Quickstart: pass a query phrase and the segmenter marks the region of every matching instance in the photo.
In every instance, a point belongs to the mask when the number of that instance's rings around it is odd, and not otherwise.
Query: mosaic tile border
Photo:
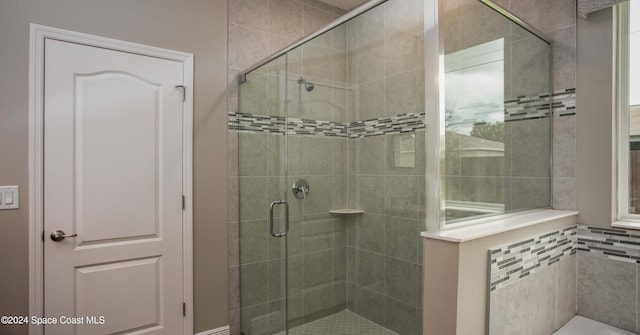
[[[426,129],[425,118],[425,113],[406,113],[390,117],[385,117],[348,123],[329,121],[294,118],[288,117],[287,122],[287,131],[289,135],[323,136],[356,138],[414,132]],[[504,122],[544,118],[549,117],[549,94],[539,94],[536,95],[521,96],[504,101]],[[228,112],[228,129],[237,131],[255,133],[282,134],[286,119],[282,116],[273,116],[244,113]],[[558,116],[575,115],[576,93],[574,88],[555,91],[551,96],[554,114]],[[486,110],[487,106],[475,106],[474,108]]]
[[[524,240],[495,248],[489,250],[490,281],[489,283],[491,292],[504,287],[518,280],[556,263],[576,253],[576,244],[577,226],[573,226],[544,234]]]
[[[287,126],[288,134],[318,136],[347,137],[347,126],[343,123],[339,122],[316,120],[293,118],[289,117],[286,121],[283,116],[270,116],[245,113],[236,113],[230,112],[228,124],[229,129],[243,132],[277,134],[284,134],[285,122],[288,121]]]
[[[577,225],[514,243],[491,249],[489,253],[490,276],[490,292],[502,288],[538,270],[555,263],[573,254],[586,252],[597,257],[624,262],[640,264],[640,231],[617,228]]]
[[[640,233],[636,230],[629,230],[614,228],[587,226],[583,226],[579,225],[577,229],[577,249],[581,252],[586,252],[604,258],[620,261],[640,264]]]
[[[549,94],[540,95],[524,96],[504,101],[504,118],[505,122],[528,119],[548,117],[550,115],[549,102]]]
[[[348,138],[357,138],[392,134],[409,133],[415,132],[426,128],[425,117],[426,113],[408,113],[390,117],[386,117],[368,120],[351,122],[348,126]]]
[[[552,107],[555,115],[558,116],[576,115],[576,88],[569,88],[569,89],[554,91],[552,99]]]
[[[384,117],[375,119],[353,122],[346,124],[339,122],[293,118],[289,117],[286,121],[284,117],[278,116],[270,116],[242,113],[229,113],[229,129],[243,132],[275,134],[284,134],[285,122],[287,122],[287,132],[291,135],[324,136],[357,138],[365,137],[414,132],[422,130],[426,128],[424,119],[426,113],[411,113],[403,114],[391,117]]]
[[[549,94],[537,94],[539,95],[520,96],[516,98],[504,101],[504,109],[505,116],[504,118],[506,122],[518,120],[543,118],[550,116],[549,105]],[[555,115],[560,116],[575,115],[576,96],[574,88],[560,90],[554,91],[551,97],[551,106]]]

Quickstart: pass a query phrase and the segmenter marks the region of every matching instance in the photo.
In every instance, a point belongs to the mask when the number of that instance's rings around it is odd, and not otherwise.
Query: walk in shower
[[[416,335],[422,333],[422,243],[418,233],[434,226],[439,230],[474,218],[550,206],[550,44],[517,19],[476,0],[443,1],[438,5],[429,0],[370,1],[326,27],[239,74],[239,111],[230,115],[230,130],[238,140],[238,173],[229,181],[237,184],[239,199],[239,221],[237,225],[239,256],[240,331],[245,335],[280,334],[389,334]]]

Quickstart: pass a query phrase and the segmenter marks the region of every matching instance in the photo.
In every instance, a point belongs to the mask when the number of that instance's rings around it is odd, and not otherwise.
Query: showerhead
[[[314,87],[315,89],[314,85],[308,82],[306,83],[305,84],[305,90],[306,88],[307,92],[309,92],[313,91]]]
[[[298,81],[297,82],[302,85],[302,84],[306,85],[304,86],[306,91],[309,92],[313,91],[315,87],[313,84],[307,81],[302,77],[299,77]]]

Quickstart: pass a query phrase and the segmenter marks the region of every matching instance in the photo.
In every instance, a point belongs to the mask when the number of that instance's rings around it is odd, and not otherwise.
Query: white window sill
[[[640,230],[640,222],[634,221],[629,221],[619,220],[621,221],[616,221],[611,224],[612,227],[616,228],[631,229]]]
[[[423,238],[442,240],[459,243],[481,238],[538,224],[569,217],[577,218],[578,212],[566,210],[543,209],[524,213],[515,213],[506,217],[497,219],[489,223],[468,226],[434,232],[427,231],[420,233]]]

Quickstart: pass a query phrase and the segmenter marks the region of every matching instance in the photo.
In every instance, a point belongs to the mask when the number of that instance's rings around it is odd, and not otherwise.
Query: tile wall
[[[343,15],[344,11],[315,0],[235,0],[229,2],[229,116],[230,122],[228,159],[229,165],[229,221],[230,311],[231,334],[240,335],[241,327],[244,334],[271,334],[283,329],[284,321],[284,264],[283,239],[270,237],[268,225],[269,202],[283,198],[285,192],[289,192],[290,214],[289,252],[288,267],[291,274],[289,278],[290,326],[310,321],[346,308],[346,232],[343,220],[329,215],[328,211],[343,200],[341,186],[346,170],[346,139],[338,138],[342,130],[340,124],[345,123],[346,93],[338,94],[317,85],[312,94],[305,91],[305,110],[298,110],[299,86],[296,80],[301,75],[311,82],[341,86],[340,75],[333,76],[333,71],[339,74],[346,60],[343,46],[344,32],[325,36],[290,54],[288,58],[279,59],[249,75],[239,100],[237,74],[261,59]],[[289,180],[284,180],[284,142],[282,122],[278,122],[286,113],[298,113],[298,129],[303,135],[307,126],[304,119],[314,120],[314,131],[320,129],[328,136],[316,137],[292,136],[288,138],[288,158]],[[288,186],[303,174],[310,184],[312,190],[305,202],[292,198]],[[253,131],[238,135],[242,125],[255,130],[257,124],[265,128],[263,132]],[[329,75],[317,74],[317,63],[327,67]],[[276,226],[282,229],[282,211],[276,211]],[[252,115],[238,115],[240,103],[244,112]],[[282,75],[287,64],[291,76]]]
[[[558,93],[564,91],[575,90],[576,84],[576,4],[575,0],[545,0],[532,2],[525,0],[501,0],[497,2],[531,25],[544,33],[553,40],[552,57],[552,73],[553,92]],[[575,170],[576,140],[576,117],[577,109],[573,108],[573,112],[554,109],[553,130],[553,201],[552,206],[556,209],[576,209],[575,190],[576,175]],[[570,106],[575,106],[575,94],[573,97],[555,96],[554,101],[564,100]]]
[[[573,238],[575,252],[563,256],[552,265],[547,258],[546,266],[541,266],[534,272],[500,288],[490,292],[489,334],[511,334],[515,333],[548,334],[559,328],[576,313],[590,317],[597,315],[610,316],[609,305],[616,305],[609,299],[612,288],[608,285],[610,276],[601,275],[608,270],[615,277],[625,272],[625,264],[609,260],[609,269],[604,269],[603,259],[596,259],[592,253],[584,251],[580,244],[586,228],[579,225]],[[545,0],[533,2],[525,0],[498,0],[496,2],[553,39],[552,56],[552,79],[554,96],[553,141],[553,209],[576,209],[576,183],[576,106],[575,102],[576,72],[576,9],[574,0]],[[635,297],[636,278],[623,285],[632,285],[634,290],[621,291],[628,297]],[[635,309],[629,304],[619,308],[632,310],[621,315],[635,314]],[[595,317],[601,321],[611,323],[611,318]],[[609,298],[602,299],[606,294]]]
[[[499,38],[505,38],[505,93],[505,110],[504,143],[505,152],[503,157],[473,158],[460,157],[455,151],[464,147],[465,137],[452,135],[446,142],[448,156],[446,160],[446,199],[451,200],[504,203],[506,209],[530,208],[549,205],[558,209],[575,209],[575,1],[569,0],[554,1],[544,0],[532,5],[528,0],[505,0],[496,2],[553,39],[552,58],[552,84],[554,111],[553,127],[554,141],[552,146],[546,139],[550,138],[549,127],[537,107],[534,113],[528,112],[523,117],[520,109],[527,97],[535,98],[537,93],[546,91],[550,78],[541,72],[531,72],[548,62],[548,57],[536,53],[543,51],[538,40],[522,29],[505,20],[496,20],[495,13],[478,1],[460,0],[456,1],[446,1],[442,21],[441,36],[445,42],[443,51],[447,54]],[[535,158],[547,156],[553,146],[553,175],[549,173],[549,162]],[[494,168],[481,171],[464,167],[478,166],[481,161],[488,167]],[[553,194],[553,203],[544,198],[551,190]],[[551,175],[555,179],[550,183]]]
[[[281,314],[271,313],[282,309],[282,245],[268,238],[266,205],[272,199],[279,198],[295,177],[304,175],[310,182],[314,199],[292,204],[291,249],[295,255],[289,265],[291,271],[301,275],[291,279],[291,308],[297,312],[292,324],[311,320],[346,307],[401,334],[419,334],[421,330],[421,261],[422,252],[418,237],[424,217],[424,136],[422,120],[424,108],[422,12],[423,0],[392,0],[329,34],[316,39],[249,77],[248,94],[238,97],[236,73],[343,14],[340,10],[314,0],[235,0],[230,3],[229,24],[229,163],[230,301],[232,334],[239,334],[240,306],[247,306],[242,316],[269,316],[265,318],[243,317],[244,328],[253,330],[251,322],[267,322],[269,331],[280,330]],[[500,0],[501,4],[554,38],[553,67],[554,101],[562,101],[562,108],[554,108],[554,208],[575,209],[575,18],[571,0],[541,0],[532,8],[527,0]],[[477,43],[497,29],[479,17],[476,23],[443,28],[460,37],[451,48],[460,48]],[[296,126],[288,144],[290,180],[283,181],[281,164],[284,145],[281,137],[268,134],[281,132],[285,111]],[[346,218],[328,215],[328,208],[362,208],[366,214]],[[460,15],[476,12],[473,0],[446,0],[451,9],[469,5]],[[535,85],[535,79],[523,85],[508,85],[509,95],[515,97]],[[313,92],[302,92],[296,81],[300,75],[317,85]],[[498,200],[505,195],[498,185],[478,185],[493,190]],[[543,184],[522,177],[522,190]],[[243,297],[254,301],[241,301],[239,284],[254,288]],[[408,142],[415,144],[413,160],[402,146]],[[241,247],[240,234],[247,239],[253,248]],[[452,183],[461,190],[473,183]],[[282,75],[286,61],[290,76]],[[388,129],[389,120],[398,127]],[[277,124],[280,129],[270,129],[270,124]],[[467,167],[477,166],[476,162],[468,162]],[[331,89],[321,85],[345,88]],[[243,107],[239,114],[238,100]],[[555,13],[547,17],[542,12]]]
[[[237,149],[230,152],[229,162],[240,167],[238,173],[230,178],[230,193],[239,193],[242,200],[235,196],[236,221],[231,223],[231,245],[239,245],[233,253],[238,260],[232,268],[235,281],[239,279],[245,294],[231,301],[242,307],[242,330],[259,332],[258,327],[269,323],[268,333],[279,329],[282,307],[282,246],[266,237],[266,203],[288,191],[280,185],[291,184],[297,177],[305,176],[312,188],[308,200],[291,199],[289,247],[290,292],[290,326],[313,320],[347,307],[363,316],[402,334],[419,334],[421,330],[421,246],[418,239],[424,216],[424,102],[421,7],[422,1],[393,0],[291,52],[287,59],[281,58],[249,75],[239,94],[240,107],[230,111],[230,127]],[[328,209],[356,208],[365,210],[365,214],[346,217],[328,215]],[[281,134],[288,132],[288,183],[282,180],[284,143]],[[312,93],[301,90],[296,81],[301,75],[316,86]],[[268,285],[260,285],[260,278],[269,278]],[[286,64],[289,76],[282,75]],[[235,40],[231,28],[230,44]]]
[[[421,334],[422,279],[422,244],[418,234],[424,227],[424,131],[415,133],[379,136],[354,139],[349,144],[354,153],[349,189],[350,201],[356,208],[364,210],[363,214],[351,220],[348,227],[347,256],[348,305],[351,310],[401,334]],[[397,145],[400,140],[415,143],[415,166],[398,166],[399,149]]]
[[[549,335],[566,323],[576,312],[576,269],[577,263],[576,225],[499,247],[493,248],[489,251],[490,282],[489,287],[489,335],[508,334],[530,334]]]
[[[607,228],[580,225],[491,249],[489,263],[491,269],[490,300],[490,334],[549,334],[560,327],[576,314],[636,333],[640,331],[638,301],[640,250],[640,235],[634,230]]]
[[[527,276],[510,285],[491,293],[490,306],[489,334],[493,335],[502,334],[521,334],[550,335],[575,315],[576,311],[576,270],[577,256],[574,254]]]
[[[422,245],[418,233],[424,229],[425,149],[424,115],[423,6],[423,0],[392,0],[347,23],[347,39],[348,85],[353,94],[353,112],[349,132],[349,162],[348,205],[352,208],[362,209],[365,213],[351,219],[347,229],[347,302],[349,309],[400,334],[415,335],[422,333]]]
[[[242,200],[239,207],[239,221],[230,224],[237,236],[235,243],[239,244],[238,263],[233,267],[234,275],[239,276],[242,293],[237,301],[241,307],[242,329],[246,335],[253,334],[273,333],[282,330],[284,317],[284,284],[285,258],[288,263],[289,277],[289,325],[293,326],[320,318],[346,308],[346,226],[343,218],[331,216],[328,211],[333,208],[342,208],[343,193],[340,189],[346,168],[344,164],[346,151],[345,139],[292,136],[288,138],[289,177],[285,181],[282,166],[284,151],[284,136],[245,133],[239,138],[240,168],[237,184],[230,187],[237,189]],[[284,193],[288,193],[290,230],[288,236],[288,255],[284,251],[284,239],[271,237],[268,223],[270,201],[284,198]],[[306,200],[298,199],[291,195],[290,185],[303,176],[309,183],[311,190]],[[283,230],[283,211],[275,210],[276,231]]]
[[[585,226],[579,226],[577,238],[578,258],[578,314],[620,328],[634,332],[640,332],[638,321],[638,287],[640,280],[638,275],[640,258],[640,236],[639,231]]]
[[[490,291],[494,291],[504,287],[511,283],[530,275],[567,258],[576,253],[576,227],[572,226],[567,228],[547,233],[521,241],[496,248],[491,249],[490,254],[491,280],[490,278]]]

